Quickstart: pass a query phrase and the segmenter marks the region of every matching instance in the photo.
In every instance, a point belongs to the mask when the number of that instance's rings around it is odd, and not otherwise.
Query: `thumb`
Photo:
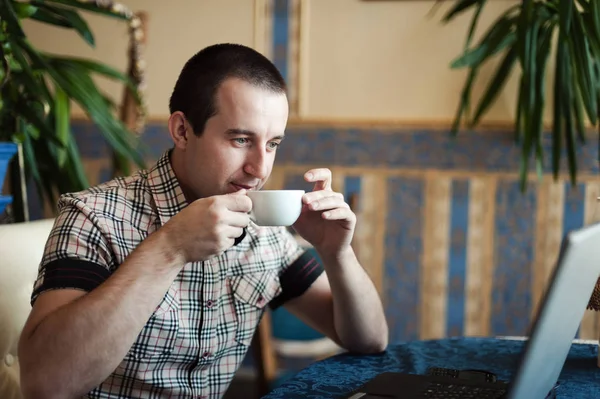
[[[246,189],[239,189],[241,190],[232,193],[226,194],[229,195],[246,195],[247,191]]]

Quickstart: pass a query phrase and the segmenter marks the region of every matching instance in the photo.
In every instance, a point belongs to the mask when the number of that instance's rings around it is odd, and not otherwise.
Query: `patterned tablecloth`
[[[302,398],[318,399],[323,398],[338,398],[358,387],[378,374],[387,371],[393,371],[423,374],[429,366],[465,369],[484,369],[496,374],[500,380],[509,381],[515,371],[525,343],[521,340],[485,338],[455,338],[449,339],[410,342],[390,345],[385,353],[374,355],[363,356],[359,355],[341,354],[315,363],[302,371],[263,398],[270,399],[283,398],[287,399]],[[590,343],[574,343],[571,349],[559,379],[560,385],[557,392],[558,398],[600,398],[600,369],[597,365],[598,345]]]

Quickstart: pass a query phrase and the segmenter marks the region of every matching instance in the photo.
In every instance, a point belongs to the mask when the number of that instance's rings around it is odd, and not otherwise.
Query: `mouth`
[[[248,190],[252,190],[256,188],[256,185],[248,185],[235,183],[231,183],[232,186],[237,190],[241,190],[243,189]]]

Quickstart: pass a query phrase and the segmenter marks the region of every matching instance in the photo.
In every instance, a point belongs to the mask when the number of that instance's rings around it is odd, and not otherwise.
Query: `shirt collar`
[[[182,210],[188,205],[178,180],[171,166],[170,157],[171,150],[167,150],[159,159],[148,173],[148,180],[153,200],[157,209],[161,224],[162,226],[172,217]],[[255,235],[261,229],[251,221],[247,228],[244,229],[242,234],[235,242],[234,246],[240,243],[248,233]]]
[[[170,154],[171,150],[167,150],[160,158],[148,173],[148,181],[152,197],[155,203],[160,220],[163,226],[170,218],[174,216],[188,205],[177,178],[172,168],[170,160]]]

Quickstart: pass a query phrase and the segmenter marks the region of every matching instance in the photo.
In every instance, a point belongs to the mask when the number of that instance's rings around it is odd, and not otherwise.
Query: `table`
[[[484,369],[496,374],[500,380],[509,381],[516,370],[525,342],[521,340],[512,340],[492,338],[448,338],[448,339],[417,341],[390,345],[384,353],[375,355],[362,355],[340,354],[315,363],[303,370],[264,397],[266,399],[283,398],[287,399],[302,398],[318,399],[323,398],[338,398],[358,387],[378,374],[387,371],[393,371],[424,374],[427,368],[432,366],[465,369]],[[597,365],[598,345],[574,343],[559,379],[560,385],[556,395],[560,398],[600,398],[600,369]]]

